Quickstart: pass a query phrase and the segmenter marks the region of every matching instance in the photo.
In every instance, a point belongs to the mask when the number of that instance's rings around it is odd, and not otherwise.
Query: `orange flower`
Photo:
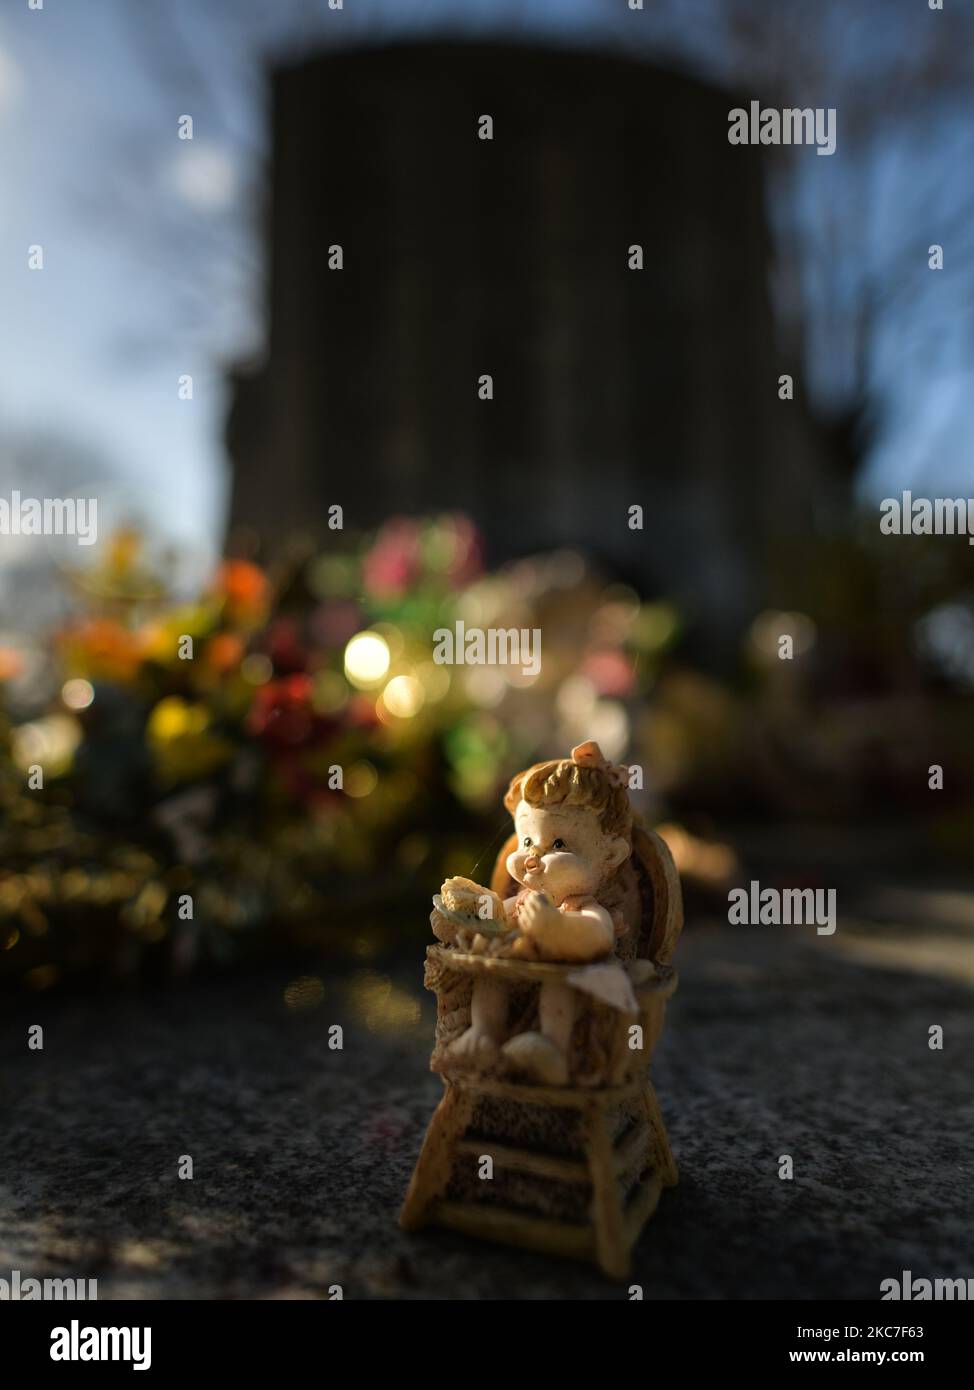
[[[137,672],[143,656],[141,642],[137,635],[116,621],[108,618],[92,618],[83,620],[69,628],[62,636],[61,642],[68,665],[74,675],[82,674],[90,677],[123,681],[131,679]]]
[[[219,674],[226,674],[239,666],[245,651],[244,640],[236,633],[225,632],[216,634],[207,644],[205,650],[205,660],[208,667]]]
[[[260,618],[265,610],[268,596],[268,581],[263,571],[251,562],[237,559],[225,561],[219,568],[215,584],[217,593],[224,598],[230,619],[246,621]]]

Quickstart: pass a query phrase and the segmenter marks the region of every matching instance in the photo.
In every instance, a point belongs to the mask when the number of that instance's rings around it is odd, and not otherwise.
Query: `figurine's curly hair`
[[[513,777],[504,799],[504,805],[513,816],[521,799],[533,806],[568,806],[589,808],[599,816],[601,828],[607,834],[631,840],[633,814],[626,786],[613,779],[607,766],[580,765],[571,758],[541,762]]]

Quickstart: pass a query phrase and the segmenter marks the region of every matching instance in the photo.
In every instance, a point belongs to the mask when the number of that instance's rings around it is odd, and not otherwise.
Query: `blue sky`
[[[118,475],[121,495],[160,497],[174,535],[195,540],[215,538],[223,497],[223,464],[217,440],[223,404],[220,374],[198,341],[179,342],[178,327],[153,349],[128,352],[126,346],[152,337],[152,324],[164,318],[169,291],[158,263],[151,220],[135,228],[115,214],[109,200],[111,162],[128,123],[145,149],[144,162],[125,169],[125,178],[138,180],[145,203],[184,198],[189,216],[211,216],[203,198],[195,208],[176,163],[187,147],[176,142],[174,120],[146,135],[146,86],[112,20],[113,5],[58,7],[49,0],[44,12],[5,13],[0,29],[0,146],[5,192],[0,237],[3,306],[7,329],[0,337],[0,437],[40,430],[65,437],[104,461],[104,476]],[[231,350],[229,305],[215,305],[213,351]],[[177,378],[186,371],[195,375],[194,401],[177,399]],[[27,247],[43,245],[44,271],[27,269]],[[216,153],[232,184],[233,152],[218,146]],[[205,144],[189,146],[189,159],[198,161]],[[100,186],[104,181],[107,201],[99,211]]]
[[[247,209],[265,150],[264,113],[254,81],[258,50],[294,41],[290,0],[263,7],[240,0],[239,13],[256,16],[228,31],[219,22],[224,0],[200,0],[198,7],[167,0],[186,36],[187,48],[166,53],[166,7],[155,0],[45,0],[43,11],[29,11],[26,0],[6,0],[0,16],[0,164],[4,173],[0,217],[0,291],[5,329],[0,347],[0,485],[18,485],[7,444],[39,432],[58,436],[85,456],[77,489],[111,478],[120,505],[142,506],[204,564],[217,551],[226,493],[226,464],[221,445],[224,366],[260,348],[260,257]],[[948,245],[945,281],[893,319],[875,357],[876,393],[884,408],[884,431],[863,483],[879,495],[907,486],[947,493],[969,488],[973,345],[957,296],[956,249]],[[323,0],[315,28],[324,43],[448,28],[534,35],[633,49],[636,32],[651,58],[656,34],[704,68],[689,17],[722,15],[719,0],[686,0],[687,23],[628,13],[622,0],[516,3],[505,0],[347,0],[344,14],[329,13]],[[915,134],[895,128],[884,147],[867,151],[871,198],[865,226],[881,248],[885,228],[916,218],[906,237],[925,276],[926,245],[938,239],[936,177],[930,198],[902,201],[902,188],[936,175],[942,185],[972,175],[971,111],[946,110]],[[844,267],[815,254],[816,211],[845,196],[863,173],[839,145],[833,159],[807,158],[796,205],[810,251],[805,291],[816,304],[823,274],[841,285]],[[835,358],[825,337],[810,358],[811,385],[827,399]],[[941,314],[943,327],[913,335],[911,315]],[[188,108],[195,118],[194,141],[176,139],[177,117]],[[179,401],[176,381],[184,372],[194,375],[194,400]],[[44,246],[44,271],[27,270],[27,247]],[[136,32],[149,11],[165,20],[157,31]],[[187,54],[200,84],[180,80]],[[857,248],[849,247],[847,270],[855,278]],[[874,59],[890,34],[875,34]],[[911,1],[910,24],[926,24]]]

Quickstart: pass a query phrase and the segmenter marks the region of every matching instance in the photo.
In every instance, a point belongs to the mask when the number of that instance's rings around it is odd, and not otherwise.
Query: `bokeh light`
[[[385,686],[382,698],[386,709],[397,718],[408,719],[416,715],[425,701],[425,692],[422,684],[414,676],[402,674],[395,677]]]
[[[347,770],[344,777],[344,789],[347,795],[356,799],[364,798],[374,791],[378,783],[378,776],[376,768],[368,761],[362,760],[354,763]]]
[[[811,618],[802,613],[772,610],[765,610],[754,619],[749,632],[749,641],[752,649],[763,661],[779,659],[781,637],[791,637],[794,656],[804,654],[814,646],[817,634],[816,626]]]
[[[12,742],[12,754],[14,762],[20,769],[25,770],[35,765],[41,766],[46,774],[54,776],[60,775],[70,766],[73,755],[81,740],[82,734],[78,722],[69,715],[53,714],[42,719],[26,723],[14,731]]]
[[[244,658],[241,664],[240,669],[241,677],[250,684],[257,685],[266,684],[271,678],[273,674],[273,667],[269,658],[265,655],[258,653],[252,653]]]
[[[93,685],[87,680],[80,678],[69,679],[63,686],[61,693],[62,700],[66,707],[72,710],[80,710],[88,708],[93,702],[95,694]]]
[[[382,681],[390,667],[391,655],[387,641],[380,633],[366,630],[355,635],[346,646],[344,658],[345,671],[350,681],[361,689],[376,685]]]

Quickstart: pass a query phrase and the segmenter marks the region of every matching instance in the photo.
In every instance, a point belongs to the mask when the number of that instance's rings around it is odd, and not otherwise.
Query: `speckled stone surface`
[[[337,1282],[347,1298],[626,1298],[589,1267],[484,1245],[444,1232],[401,1233],[395,1217],[441,1082],[427,1071],[433,1002],[422,990],[422,945],[394,961],[358,957],[143,996],[6,1000],[0,1032],[3,1163],[0,1169],[0,1272],[98,1278],[100,1297],[230,1298],[321,1297]],[[974,1276],[974,1009],[970,898],[935,930],[922,922],[845,922],[833,937],[817,937],[812,928],[690,926],[678,953],[681,982],[656,1059],[655,1080],[681,1172],[680,1186],[665,1195],[637,1250],[633,1277],[648,1298],[878,1298],[880,1281],[908,1268],[917,1277]],[[320,976],[325,986],[291,989],[303,1009],[288,1008],[284,989],[300,974]],[[31,1022],[45,1025],[45,1051],[27,1051],[26,1030]],[[343,1051],[328,1049],[329,1026],[345,1027]],[[180,1155],[194,1159],[193,1181],[176,1178]],[[944,1051],[928,1048],[928,1028],[944,1027]],[[777,1176],[782,1154],[793,1158],[794,1181]]]

